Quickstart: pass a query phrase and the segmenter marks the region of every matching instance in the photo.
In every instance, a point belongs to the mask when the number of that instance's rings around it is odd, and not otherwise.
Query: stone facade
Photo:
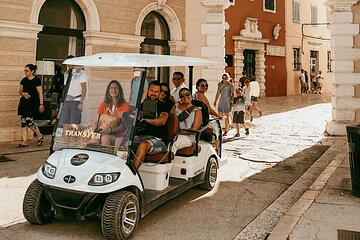
[[[286,9],[288,9],[286,16],[286,29],[285,27],[287,41],[286,45],[287,85],[287,91],[288,95],[295,95],[300,94],[300,80],[299,82],[300,69],[305,69],[309,75],[311,70],[310,61],[310,50],[318,53],[315,66],[316,72],[321,69],[324,80],[324,84],[322,88],[322,92],[331,92],[332,90],[333,73],[327,69],[327,52],[331,51],[330,42],[330,27],[326,23],[328,22],[327,9],[325,3],[324,5],[325,0],[312,1],[312,0],[295,0],[293,1],[286,1]],[[313,23],[322,24],[323,25],[312,25],[311,7],[317,8],[317,21]],[[294,66],[294,58],[293,49],[299,49],[300,54],[299,58],[300,66]],[[299,19],[296,19],[293,7],[295,1],[299,4]],[[335,56],[331,56],[332,60]]]
[[[205,0],[200,2],[189,0],[111,0],[107,1],[87,0],[74,0],[83,12],[86,24],[86,28],[83,34],[85,42],[85,55],[101,52],[139,52],[141,43],[145,39],[141,35],[141,25],[146,15],[153,10],[162,16],[168,25],[170,33],[169,45],[170,49],[170,54],[206,58],[223,61],[224,51],[224,10],[228,4],[228,0]],[[0,80],[0,113],[2,117],[0,121],[0,141],[11,141],[20,139],[19,118],[16,114],[19,97],[18,92],[19,82],[23,75],[23,69],[26,64],[35,62],[38,33],[44,28],[38,22],[40,12],[45,0],[4,1],[0,1],[0,43],[2,47],[0,51],[0,66],[2,73]],[[207,78],[211,82],[215,82],[213,73],[223,72],[222,68],[211,69],[203,68],[196,71],[195,79],[201,77]],[[90,72],[86,70],[89,79],[104,73],[94,71]],[[203,13],[201,21],[197,21],[199,13]],[[100,91],[96,87],[88,91]],[[200,46],[189,48],[190,43],[195,46]],[[188,29],[186,25],[192,25]]]
[[[333,121],[329,122],[326,127],[326,131],[331,135],[346,135],[346,125],[360,123],[360,72],[358,66],[360,51],[358,43],[359,39],[360,5],[357,0],[327,0],[327,4],[331,9],[331,15],[330,19],[331,23],[331,44],[333,56],[333,68],[335,73],[333,87],[334,90],[332,99],[333,113]]]

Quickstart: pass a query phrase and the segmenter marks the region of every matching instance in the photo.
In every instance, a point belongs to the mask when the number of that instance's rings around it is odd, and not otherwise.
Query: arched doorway
[[[170,41],[170,33],[168,25],[166,21],[162,15],[154,11],[152,11],[146,15],[142,23],[141,28],[141,36],[145,37],[144,41],[141,43],[141,47],[140,52],[142,53],[153,54],[170,55],[169,39]],[[155,69],[149,69],[149,75],[147,76],[150,81],[156,79],[162,82],[169,82],[169,70],[168,66],[163,68],[158,68],[155,72]]]
[[[57,109],[59,100],[61,96],[63,87],[63,77],[62,73],[66,70],[66,66],[62,65],[63,60],[69,55],[79,56],[84,55],[85,47],[83,33],[86,27],[84,14],[78,4],[73,0],[46,0],[39,11],[38,23],[43,25],[43,29],[38,34],[36,57],[38,68],[38,75],[42,80],[43,91],[44,95],[45,113],[38,117],[39,120],[50,120],[50,124],[55,117],[53,110]]]
[[[38,23],[44,25],[43,30],[38,35],[39,38],[37,44],[37,60],[43,60],[44,58],[63,59],[70,54],[77,56],[84,55],[84,43],[83,32],[86,28],[85,23],[85,19],[80,7],[72,0],[48,0],[43,5],[40,11]]]

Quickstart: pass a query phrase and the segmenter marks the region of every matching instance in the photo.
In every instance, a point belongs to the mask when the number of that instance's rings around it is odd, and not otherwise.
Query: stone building
[[[334,73],[333,91],[332,104],[333,108],[332,112],[333,120],[327,124],[326,131],[332,135],[346,135],[346,130],[345,126],[351,124],[360,124],[360,66],[359,62],[360,54],[360,34],[359,30],[360,18],[360,3],[356,0],[327,0],[327,4],[331,10],[330,20],[331,38],[331,46],[333,58],[332,65]]]
[[[226,58],[228,65],[226,69],[237,82],[242,75],[242,70],[247,71],[248,75],[255,75],[261,86],[261,96],[287,96],[286,81],[285,40],[285,1],[273,0],[245,1],[236,0],[225,12],[227,25],[226,35]]]
[[[321,69],[324,79],[322,92],[331,92],[332,81],[333,75],[331,65],[332,58],[330,44],[330,27],[327,23],[329,22],[329,12],[324,0],[293,0],[289,1],[286,1],[286,25],[285,29],[286,35],[286,50],[287,80],[287,94],[290,95],[300,94],[300,80],[299,82],[300,69],[305,69],[310,75],[311,69],[315,69],[316,75]]]
[[[77,56],[86,55],[102,52],[135,52],[177,55],[200,57],[223,61],[224,51],[224,10],[229,4],[229,0],[205,0],[201,1],[185,0],[52,0],[39,0],[5,1],[0,0],[0,43],[2,47],[0,51],[0,67],[3,73],[0,77],[0,116],[0,141],[8,141],[20,139],[19,118],[16,114],[19,97],[18,92],[19,82],[23,77],[23,69],[26,64],[38,62],[39,67],[38,76],[42,77],[45,99],[45,108],[50,109],[50,86],[48,82],[54,74],[54,64],[60,64],[67,55],[72,54]],[[214,87],[218,79],[213,77],[222,74],[223,68],[204,68],[195,70],[193,78],[206,77]],[[155,71],[153,77],[159,78],[163,81],[169,81],[172,71],[186,69],[163,69],[160,73]],[[90,72],[85,68],[90,82],[100,78],[104,74],[115,74],[115,72]],[[93,88],[88,91],[95,91],[99,89]]]

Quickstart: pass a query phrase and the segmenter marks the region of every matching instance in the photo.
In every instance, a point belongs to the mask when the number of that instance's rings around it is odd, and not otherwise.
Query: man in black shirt
[[[139,121],[142,121],[145,126],[137,134],[134,140],[134,145],[137,146],[134,162],[135,169],[138,169],[144,159],[146,154],[154,154],[164,152],[167,150],[167,138],[166,140],[167,130],[165,126],[169,115],[170,110],[167,104],[161,101],[158,101],[161,88],[159,81],[151,81],[148,87],[147,95],[147,99],[150,99],[156,102],[156,118],[152,119],[144,117]],[[143,110],[144,104],[142,103],[140,107],[140,111]]]

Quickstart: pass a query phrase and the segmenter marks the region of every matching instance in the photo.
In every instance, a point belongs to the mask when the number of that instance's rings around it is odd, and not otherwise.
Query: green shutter
[[[275,5],[274,1],[276,0],[265,0],[265,9],[271,10],[275,10]]]

